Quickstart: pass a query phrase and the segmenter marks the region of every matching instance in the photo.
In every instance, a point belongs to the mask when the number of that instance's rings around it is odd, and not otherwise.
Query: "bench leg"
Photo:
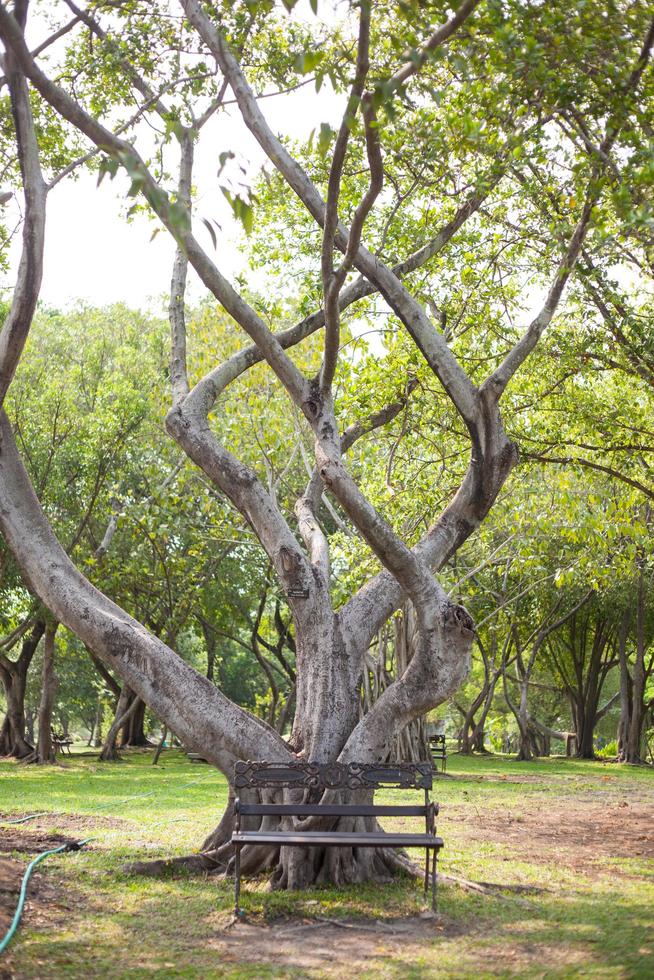
[[[428,891],[429,875],[429,858],[430,852],[428,848],[425,851],[425,861],[424,884],[424,893],[426,897]]]
[[[438,853],[437,849],[434,849],[432,860],[432,908],[435,913],[437,910],[437,857]]]
[[[235,901],[234,910],[235,916],[239,917],[240,915],[239,901],[240,895],[240,845],[236,845],[235,848],[234,883]]]

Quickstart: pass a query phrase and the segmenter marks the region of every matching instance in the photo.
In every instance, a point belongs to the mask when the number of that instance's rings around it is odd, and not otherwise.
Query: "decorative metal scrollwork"
[[[333,763],[323,764],[299,761],[280,763],[260,761],[236,762],[234,784],[236,789],[257,788],[346,789],[352,790],[388,787],[410,789],[432,789],[432,771],[429,763],[381,765],[357,763]]]

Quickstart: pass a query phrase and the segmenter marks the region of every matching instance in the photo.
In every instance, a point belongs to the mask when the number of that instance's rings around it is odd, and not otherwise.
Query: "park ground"
[[[99,763],[96,756],[79,753],[53,769],[0,762],[0,936],[8,925],[25,865],[36,853],[69,840],[93,837],[81,852],[49,857],[34,876],[22,928],[0,963],[0,980],[67,978],[287,978],[350,977],[366,978],[497,977],[654,977],[654,771],[556,758],[525,764],[502,757],[450,758],[447,776],[437,778],[434,795],[441,807],[438,828],[446,843],[440,869],[451,879],[440,886],[438,918],[430,918],[419,884],[409,880],[386,885],[270,894],[264,880],[247,882],[242,899],[246,920],[233,924],[231,879],[179,875],[153,879],[126,874],[123,868],[129,860],[181,855],[195,849],[215,823],[228,794],[224,777],[172,750],[155,769],[148,751],[134,751],[117,763]],[[22,825],[7,822],[34,812],[43,815]],[[390,791],[393,802],[410,801],[414,795]]]

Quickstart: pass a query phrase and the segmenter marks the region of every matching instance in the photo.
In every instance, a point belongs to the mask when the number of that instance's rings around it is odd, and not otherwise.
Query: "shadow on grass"
[[[652,931],[651,890],[634,888],[629,895],[613,895],[604,883],[596,894],[582,881],[578,892],[554,895],[546,893],[528,902],[471,895],[454,887],[442,887],[438,919],[420,919],[422,895],[413,882],[403,880],[384,887],[355,886],[290,893],[267,893],[263,880],[248,882],[242,898],[246,919],[233,925],[231,880],[172,878],[145,881],[135,877],[101,874],[99,881],[96,874],[84,875],[81,888],[89,897],[85,920],[53,923],[52,931],[32,930],[25,935],[20,956],[7,963],[18,978],[99,977],[308,977],[339,976],[382,977],[585,976],[654,977],[654,935]],[[103,910],[92,896],[93,882],[103,890]]]

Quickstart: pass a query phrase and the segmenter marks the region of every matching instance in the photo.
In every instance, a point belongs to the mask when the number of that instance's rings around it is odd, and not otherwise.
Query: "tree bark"
[[[38,717],[38,739],[35,751],[26,761],[41,764],[55,764],[56,759],[52,737],[52,717],[58,683],[55,671],[55,638],[59,623],[48,623],[45,629],[42,676],[42,689]]]
[[[120,758],[117,748],[117,741],[119,733],[124,727],[129,725],[129,721],[139,707],[139,700],[126,684],[124,685],[118,701],[113,722],[109,729],[99,757],[100,761],[116,761]]]
[[[45,629],[44,621],[38,620],[27,637],[23,640],[19,657],[14,662],[5,655],[0,655],[0,679],[2,680],[7,706],[6,714],[0,730],[0,755],[25,758],[32,754],[34,749],[27,736],[26,727],[25,696],[28,670]]]
[[[168,732],[167,728],[164,726],[152,760],[152,765],[155,766],[158,764],[159,759],[162,752],[167,738]]]
[[[625,761],[632,764],[639,764],[642,760],[642,735],[645,712],[644,707],[646,678],[645,661],[646,642],[645,637],[645,607],[644,584],[644,568],[642,562],[638,578],[637,597],[636,622],[636,652],[631,677],[631,715],[627,735]]]
[[[131,695],[130,704],[132,699],[138,701],[133,710],[129,715],[122,729],[122,734],[120,740],[120,744],[121,748],[130,747],[146,747],[152,745],[144,732],[144,726],[146,706],[144,701],[136,695]]]
[[[614,698],[600,709],[600,700],[605,681],[609,673],[617,664],[616,653],[617,635],[615,624],[592,603],[584,609],[570,617],[565,629],[554,639],[550,641],[550,652],[554,669],[560,678],[569,701],[575,736],[575,755],[579,758],[594,759],[594,733],[598,722],[614,702]]]

